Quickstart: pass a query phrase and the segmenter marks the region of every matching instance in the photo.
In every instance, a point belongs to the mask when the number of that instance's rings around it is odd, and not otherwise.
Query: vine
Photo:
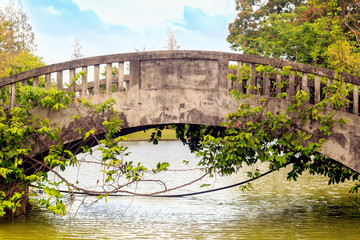
[[[6,108],[8,97],[4,91],[3,101],[0,105],[0,146],[2,150],[0,154],[0,216],[14,216],[29,211],[29,185],[38,187],[45,193],[37,197],[38,203],[54,214],[64,215],[70,211],[74,202],[77,201],[75,191],[97,196],[93,203],[105,198],[110,194],[123,193],[135,195],[151,195],[168,192],[188,185],[203,178],[206,173],[201,177],[176,187],[168,188],[164,182],[153,178],[154,174],[168,170],[170,164],[166,162],[160,162],[150,170],[139,162],[135,164],[124,159],[129,153],[127,148],[121,144],[125,139],[121,134],[122,120],[119,113],[115,112],[112,107],[116,103],[114,99],[109,99],[102,104],[94,105],[84,98],[78,100],[74,91],[67,91],[59,90],[52,86],[48,90],[41,87],[23,86],[17,85],[16,107]],[[79,167],[82,163],[91,161],[84,159],[79,159],[75,153],[80,153],[97,158],[95,162],[103,176],[103,180],[99,182],[96,188],[86,188],[77,181],[73,182],[65,178],[61,173],[70,167]],[[74,114],[68,121],[77,122],[80,127],[73,130],[82,141],[73,147],[66,145],[58,123],[50,121],[52,114],[70,108],[77,109],[78,114]],[[99,119],[107,118],[96,124],[102,124],[104,134],[103,138],[98,138],[98,134],[83,117],[84,112],[95,116],[100,115]],[[139,193],[129,188],[141,182],[151,182],[161,185],[163,189],[153,192]],[[41,157],[32,155],[33,147],[35,142],[39,144],[49,144],[48,152]],[[81,72],[68,84],[68,89],[73,89],[83,72]],[[47,117],[40,117],[35,114],[40,109],[47,109]],[[64,194],[59,191],[59,186],[66,186],[69,194]],[[97,148],[91,147],[90,142],[95,142],[99,144]],[[81,199],[81,205],[87,205]]]
[[[319,151],[328,136],[332,135],[332,128],[336,125],[346,125],[346,119],[334,119],[335,112],[349,105],[349,101],[345,98],[348,94],[348,90],[339,76],[332,84],[325,87],[324,91],[325,97],[318,104],[310,104],[311,94],[302,90],[297,91],[296,95],[292,97],[285,109],[280,109],[276,112],[270,111],[268,107],[272,104],[280,104],[288,95],[284,92],[274,95],[275,91],[271,91],[274,97],[265,98],[249,93],[245,94],[241,91],[233,89],[231,93],[240,103],[236,112],[230,113],[221,125],[226,128],[225,136],[217,137],[209,135],[205,136],[200,150],[197,154],[201,157],[200,166],[205,166],[210,175],[217,172],[223,175],[233,174],[245,166],[255,166],[254,170],[248,173],[248,177],[257,177],[261,174],[258,164],[267,163],[270,170],[277,170],[291,163],[292,168],[287,175],[287,180],[296,180],[305,170],[312,174],[319,174],[329,177],[329,184],[343,182],[347,180],[358,181],[360,177],[358,173],[337,162],[322,155]],[[253,81],[252,69],[245,65],[239,70],[239,78],[230,74],[229,78],[245,85]],[[282,75],[295,74],[288,66],[280,71],[270,66],[257,65],[256,72],[270,75],[274,73]],[[320,132],[316,135],[305,129],[308,124],[316,125]],[[283,89],[289,83],[285,81],[280,83],[273,82],[273,88]],[[249,84],[246,86],[256,94],[262,90],[253,84]],[[358,182],[349,192],[357,192],[360,186]],[[250,98],[253,104],[248,103]]]

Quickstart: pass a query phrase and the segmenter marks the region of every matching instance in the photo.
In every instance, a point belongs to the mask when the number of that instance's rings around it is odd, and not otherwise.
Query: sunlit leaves
[[[312,95],[302,90],[297,91],[296,95],[291,98],[287,107],[276,112],[265,109],[269,100],[258,101],[258,105],[251,105],[247,103],[240,103],[236,112],[228,114],[226,121],[221,125],[227,128],[224,137],[205,136],[202,143],[202,147],[198,154],[201,158],[199,165],[204,166],[210,174],[216,172],[222,175],[234,174],[240,168],[247,166],[257,169],[257,164],[267,163],[270,170],[277,170],[287,165],[292,164],[287,176],[288,180],[296,180],[305,170],[313,174],[319,174],[329,177],[329,184],[359,179],[359,174],[337,162],[323,156],[318,152],[326,140],[325,137],[330,136],[335,125],[347,123],[345,119],[334,120],[335,111],[328,108],[330,102],[339,110],[349,102],[343,97],[349,94],[341,79],[334,82],[327,90],[325,99],[314,105],[309,104]],[[320,135],[314,137],[312,133],[306,130],[306,124],[314,124],[320,131]],[[233,90],[232,93],[237,100],[251,96]],[[291,69],[284,67],[281,72],[277,70],[276,74],[286,75],[290,74]],[[252,178],[260,173],[256,171],[247,173]],[[255,70],[266,72],[262,66],[257,66]],[[248,81],[251,75],[245,77],[239,76],[244,81]],[[356,192],[359,186],[355,185],[350,191]],[[281,88],[285,87],[282,83],[275,86]],[[272,67],[267,70],[273,71]]]
[[[57,88],[52,87],[48,90],[40,87],[23,86],[18,89],[19,94],[18,97],[18,101],[20,105],[32,107],[39,105],[45,108],[50,108],[51,110],[55,110],[66,109],[68,105],[72,102],[72,97],[68,93],[61,90],[55,89]]]
[[[344,5],[340,7],[340,1],[335,0],[325,1],[271,1],[249,0],[236,0],[238,16],[229,27],[230,34],[227,39],[233,49],[238,50],[245,54],[258,55],[311,64],[331,68],[352,74],[359,74],[358,61],[358,53],[359,41],[358,34],[360,26],[358,22],[358,3],[355,1],[341,1]]]
[[[156,167],[156,169],[151,170],[155,173],[168,170],[168,167],[171,165],[167,162],[159,163],[161,162],[159,162]]]
[[[151,134],[149,141],[156,145],[157,145],[162,136],[162,130],[165,128],[163,127],[158,127],[160,128],[156,128]]]
[[[95,132],[96,131],[92,129],[92,130],[89,131],[85,133],[85,136],[83,140],[84,140],[84,141],[88,139],[91,134],[92,136]]]
[[[108,110],[112,108],[112,107],[116,102],[116,100],[112,98],[107,99],[103,104],[100,104],[95,106],[94,114],[99,114],[97,113],[104,112],[106,110]],[[86,100],[85,103],[87,103],[87,106],[88,104]]]
[[[15,212],[18,207],[21,207],[21,203],[22,197],[24,194],[24,192],[15,192],[10,198],[6,198],[6,194],[4,191],[0,191],[0,216],[4,216],[5,215],[7,210],[11,210],[11,211]]]

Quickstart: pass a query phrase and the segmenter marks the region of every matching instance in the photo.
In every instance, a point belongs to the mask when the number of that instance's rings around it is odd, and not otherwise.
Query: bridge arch
[[[71,80],[77,71],[81,70],[89,74],[81,77],[81,83],[73,89],[79,97],[85,97],[94,104],[105,102],[110,97],[116,99],[115,111],[121,112],[124,123],[123,130],[127,131],[154,126],[172,124],[199,124],[216,126],[225,119],[227,114],[236,110],[239,103],[230,95],[230,90],[234,88],[244,92],[252,91],[245,86],[239,85],[226,78],[229,73],[236,74],[236,70],[229,69],[229,64],[236,61],[238,68],[246,62],[253,70],[256,64],[269,65],[280,68],[290,65],[292,70],[301,73],[300,79],[293,74],[286,76],[274,75],[264,76],[254,72],[254,83],[262,89],[261,94],[255,95],[253,100],[247,98],[248,103],[255,105],[257,99],[264,95],[272,99],[267,110],[271,111],[284,110],[297,90],[313,91],[315,96],[315,103],[321,100],[321,78],[331,82],[336,76],[335,71],[304,64],[269,58],[231,53],[200,51],[178,51],[161,51],[118,54],[87,58],[55,64],[31,70],[7,77],[0,80],[0,88],[10,85],[10,106],[15,106],[15,99],[16,83],[26,84],[27,79],[33,78],[33,85],[38,87],[40,75],[45,77],[45,88],[49,88],[52,84],[59,88],[64,90],[64,74],[68,73]],[[360,83],[360,78],[346,75],[344,80],[353,86],[351,109],[337,113],[336,117],[349,119],[347,127],[338,126],[333,129],[334,135],[328,138],[321,151],[327,156],[355,170],[360,173],[360,128],[358,123],[359,104],[358,87]],[[66,144],[71,144],[80,140],[77,134],[73,134],[73,130],[80,126],[82,122],[76,122],[72,120],[71,116],[79,114],[96,129],[96,134],[100,136],[105,132],[100,123],[109,116],[109,112],[96,116],[75,104],[67,109],[51,113],[51,121],[61,122],[61,136]],[[282,100],[272,97],[281,90],[272,88],[273,83],[285,80],[290,81],[287,88],[288,98]],[[42,144],[33,144],[33,154],[37,155],[47,151],[49,143],[44,140]],[[37,116],[49,117],[49,111],[39,108],[34,108]],[[101,66],[106,66],[106,78],[100,79]],[[316,134],[317,126],[308,125],[307,130]],[[119,73],[114,77],[111,70],[114,65],[118,67]],[[123,70],[129,62],[129,73]],[[309,78],[310,73],[315,79]]]

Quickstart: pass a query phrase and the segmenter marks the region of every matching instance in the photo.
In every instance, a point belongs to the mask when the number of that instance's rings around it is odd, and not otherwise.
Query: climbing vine
[[[186,184],[168,189],[163,181],[152,178],[155,174],[169,169],[169,162],[160,162],[150,170],[140,163],[128,162],[123,158],[129,154],[128,149],[121,144],[125,139],[121,134],[121,127],[123,123],[119,113],[115,112],[112,107],[115,103],[114,99],[109,99],[102,104],[94,105],[84,98],[78,99],[73,91],[58,90],[53,86],[47,89],[41,87],[23,86],[17,85],[16,107],[11,108],[7,107],[9,96],[3,96],[0,106],[0,157],[0,216],[13,216],[21,212],[27,212],[29,196],[29,185],[38,188],[45,194],[36,197],[38,203],[54,214],[64,215],[69,211],[77,198],[75,193],[80,192],[84,194],[97,196],[94,202],[107,197],[109,194],[124,193],[135,195],[150,195],[163,193],[188,185]],[[96,188],[86,188],[77,181],[71,181],[63,176],[62,172],[70,167],[79,166],[84,163],[92,162],[84,158],[79,158],[79,152],[86,156],[91,156],[96,159],[97,168],[103,177]],[[50,121],[52,114],[70,108],[79,109],[70,119],[74,123],[78,122],[80,127],[73,129],[81,141],[74,146],[67,145],[61,132],[59,123]],[[146,193],[139,193],[128,188],[140,182],[152,182],[162,186],[162,190],[152,193],[150,188]],[[83,115],[84,111],[100,118],[94,119],[104,119],[96,124],[102,125],[104,136],[100,138],[97,132],[90,127]],[[39,156],[32,156],[33,146],[48,144],[48,152]],[[72,90],[79,78],[84,73],[80,72],[67,87]],[[37,111],[42,109],[47,111],[47,117],[36,116]],[[69,192],[65,194],[59,190],[60,185]],[[3,95],[9,94],[4,90]],[[97,147],[91,147],[97,144]]]
[[[348,180],[359,181],[359,174],[343,165],[322,155],[319,151],[328,136],[332,135],[332,128],[336,125],[346,125],[346,119],[334,119],[335,112],[349,105],[349,101],[345,98],[348,94],[348,90],[339,76],[331,85],[327,85],[324,89],[325,96],[319,103],[313,104],[308,103],[313,96],[308,92],[300,90],[291,99],[285,109],[280,109],[275,112],[268,109],[273,104],[280,106],[280,101],[288,95],[284,92],[275,95],[275,91],[272,91],[273,97],[258,96],[233,89],[231,93],[240,103],[237,111],[229,114],[222,126],[226,128],[224,136],[216,137],[209,135],[205,136],[198,154],[202,159],[198,165],[205,166],[210,175],[216,173],[227,175],[235,173],[244,166],[255,166],[253,171],[247,173],[250,178],[258,177],[261,173],[258,164],[267,164],[270,170],[278,170],[290,164],[292,168],[287,175],[287,179],[296,180],[305,170],[312,174],[319,174],[329,177],[329,184],[339,183]],[[287,66],[280,71],[270,66],[263,66],[259,65],[256,69],[257,73],[268,74],[274,73],[284,75],[291,73],[296,74]],[[239,73],[240,77],[228,76],[234,81],[241,83],[251,82],[252,70],[247,66],[243,66]],[[307,130],[306,125],[310,124],[318,128],[320,132],[316,135]],[[289,83],[285,82],[273,83],[273,88],[284,88]],[[253,85],[247,85],[255,94],[263,90]],[[349,192],[357,192],[360,185],[356,182]]]

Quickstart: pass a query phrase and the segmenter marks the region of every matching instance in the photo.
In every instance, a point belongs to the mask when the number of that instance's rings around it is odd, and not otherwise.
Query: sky
[[[181,50],[188,50],[231,51],[226,40],[228,33],[228,24],[236,18],[235,0],[97,0],[14,0],[21,3],[24,10],[29,16],[29,21],[33,28],[37,49],[36,54],[44,59],[47,65],[70,60],[74,50],[74,44],[77,40],[82,47],[81,52],[86,57],[139,51],[166,50],[169,32],[173,32]],[[0,0],[0,6],[4,6],[8,0]]]

